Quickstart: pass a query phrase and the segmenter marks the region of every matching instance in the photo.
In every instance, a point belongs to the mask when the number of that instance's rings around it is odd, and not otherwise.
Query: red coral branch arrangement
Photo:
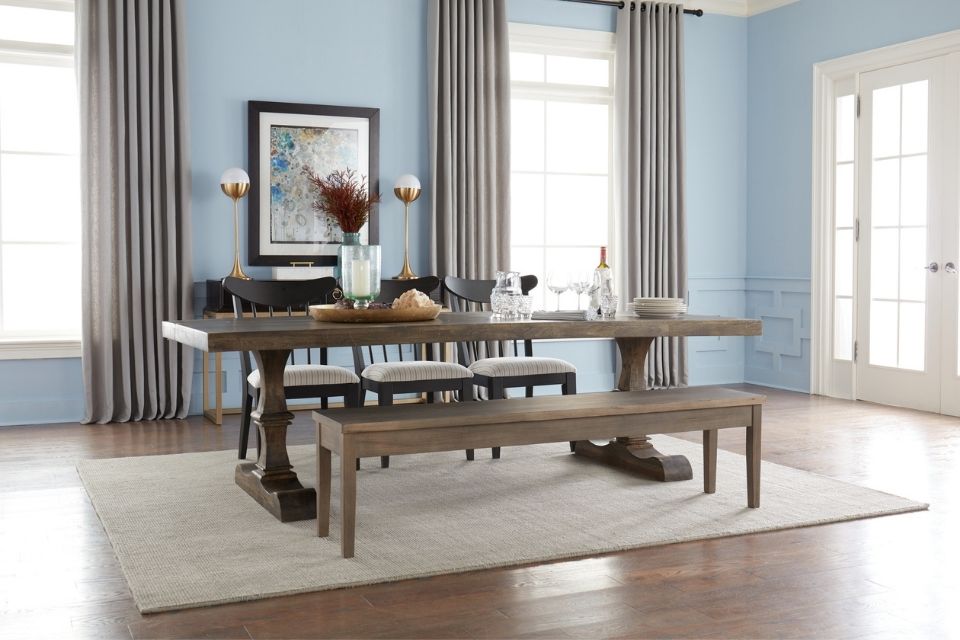
[[[337,170],[322,179],[307,167],[303,170],[316,193],[316,198],[313,204],[314,209],[327,214],[334,218],[344,233],[358,233],[367,220],[373,206],[381,200],[380,194],[368,194],[366,179],[352,170]]]

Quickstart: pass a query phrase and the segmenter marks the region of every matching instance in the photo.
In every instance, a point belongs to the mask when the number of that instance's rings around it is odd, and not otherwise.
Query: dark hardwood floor
[[[931,503],[930,511],[793,530],[644,549],[570,561],[469,573],[145,616],[137,612],[112,549],[73,467],[78,459],[161,454],[234,448],[239,425],[235,416],[222,429],[200,419],[103,426],[60,425],[0,428],[0,638],[413,638],[598,638],[602,637],[763,638],[960,638],[960,419],[771,390],[764,418],[764,459]],[[309,413],[300,412],[289,436],[292,443],[313,442]],[[720,447],[742,453],[742,433],[721,432]]]

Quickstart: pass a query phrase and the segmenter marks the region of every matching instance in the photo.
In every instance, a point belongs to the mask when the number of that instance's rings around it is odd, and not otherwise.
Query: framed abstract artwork
[[[310,263],[315,266],[334,265],[342,238],[341,230],[333,219],[313,208],[314,196],[304,169],[308,168],[319,176],[326,176],[336,170],[351,169],[366,179],[369,192],[379,193],[379,109],[256,101],[248,101],[248,162],[251,184],[248,206],[248,257],[250,265],[288,266],[294,263]],[[362,242],[374,244],[378,241],[377,210],[375,206],[361,233]]]

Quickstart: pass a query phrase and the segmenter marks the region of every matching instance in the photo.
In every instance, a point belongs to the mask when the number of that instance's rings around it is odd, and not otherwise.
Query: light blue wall
[[[193,190],[194,281],[222,277],[232,262],[232,220],[230,203],[218,189],[220,173],[229,166],[246,166],[246,101],[251,99],[375,107],[381,108],[381,193],[380,224],[385,273],[399,271],[401,258],[402,208],[389,189],[398,174],[417,173],[428,192],[425,0],[368,0],[361,3],[335,0],[190,0],[186,5]],[[704,18],[686,17],[688,205],[691,302],[694,311],[740,315],[744,309],[746,174],[747,20],[710,15]],[[83,415],[79,359],[0,362],[0,424],[76,421]],[[616,12],[608,8],[545,0],[508,0],[510,21],[612,31]],[[742,381],[743,377],[742,339],[701,339],[691,341],[691,366],[693,383]],[[557,342],[540,345],[537,353],[570,359],[579,365],[581,391],[612,388],[614,350],[610,343]],[[425,200],[411,209],[411,255],[414,270],[427,272],[429,227]],[[225,403],[236,404],[240,382],[237,358],[225,356]],[[198,354],[192,413],[200,410],[200,360]],[[268,277],[267,268],[248,268],[254,277]],[[335,362],[347,364],[346,354],[334,354]],[[246,235],[241,238],[242,260],[246,257]],[[197,290],[197,309],[203,306],[202,291]]]
[[[765,320],[765,338],[747,340],[745,377],[749,381],[804,390],[809,390],[810,350],[809,335],[810,303],[812,68],[817,62],[960,28],[960,3],[955,0],[804,0],[748,19],[748,214],[746,231],[747,263],[747,312]]]

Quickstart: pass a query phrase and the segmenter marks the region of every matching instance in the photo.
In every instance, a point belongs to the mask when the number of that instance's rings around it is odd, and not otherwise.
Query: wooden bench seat
[[[659,391],[615,392],[471,402],[340,409],[313,412],[317,430],[317,532],[322,538],[329,534],[331,478],[331,451],[341,457],[341,541],[343,557],[354,556],[356,500],[356,458],[557,442],[592,440],[703,430],[704,492],[715,493],[718,428],[746,427],[748,507],[759,507],[762,395],[715,387],[693,387]]]

